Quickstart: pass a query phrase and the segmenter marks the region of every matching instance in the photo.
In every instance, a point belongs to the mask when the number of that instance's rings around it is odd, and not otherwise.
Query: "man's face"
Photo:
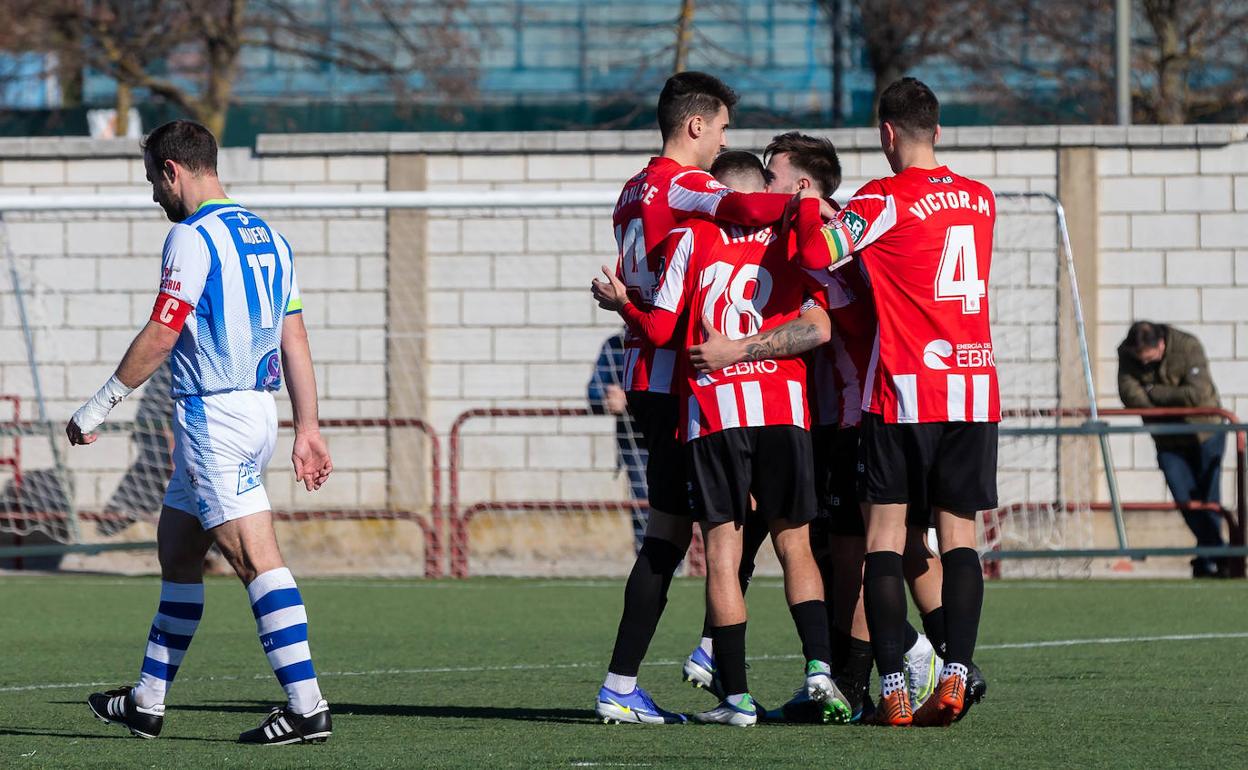
[[[165,169],[176,169],[172,163],[167,163],[164,170],[157,165],[150,153],[144,153],[144,162],[147,181],[152,185],[153,201],[160,205],[169,220],[176,223],[184,220],[188,215],[174,188],[174,180]]]
[[[698,155],[698,167],[705,169],[709,169],[717,155],[727,146],[726,133],[729,123],[729,112],[726,106],[722,105],[712,118],[703,118],[703,130],[697,139]]]
[[[767,170],[772,174],[772,178],[767,187],[768,192],[793,195],[805,187],[810,186],[810,181],[803,172],[791,163],[788,153],[776,153],[769,159]]]
[[[1144,348],[1140,349],[1136,352],[1136,356],[1140,363],[1147,365],[1158,363],[1163,359],[1165,350],[1165,344],[1163,339],[1154,348]]]

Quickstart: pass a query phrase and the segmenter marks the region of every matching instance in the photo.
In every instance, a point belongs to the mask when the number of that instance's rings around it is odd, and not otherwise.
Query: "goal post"
[[[284,548],[335,571],[534,575],[627,573],[645,503],[635,487],[639,440],[601,404],[587,404],[587,385],[602,345],[621,327],[617,319],[595,310],[586,285],[614,250],[609,215],[618,190],[606,186],[572,190],[262,193],[240,195],[241,201],[289,237],[298,268],[336,477],[316,495],[298,492],[284,454],[291,435],[284,429],[265,484],[285,526]],[[98,445],[69,450],[62,424],[107,376],[150,310],[159,245],[168,226],[145,195],[0,196],[0,230],[5,262],[0,283],[0,335],[4,336],[0,394],[16,399],[17,414],[0,398],[0,531],[44,549],[149,546],[169,469],[169,396],[159,377],[116,409]],[[1001,192],[989,293],[1005,421],[999,463],[1002,515],[985,516],[981,548],[990,551],[1092,548],[1092,508],[1112,459],[1094,437],[1011,435],[1009,429],[1058,427],[1079,421],[1059,410],[1095,409],[1077,289],[1060,207],[1051,195]],[[98,255],[46,257],[33,233],[88,221],[100,242]],[[1077,574],[1087,560],[1002,562],[1002,574]],[[463,424],[451,445],[458,417],[473,410],[495,410]]]

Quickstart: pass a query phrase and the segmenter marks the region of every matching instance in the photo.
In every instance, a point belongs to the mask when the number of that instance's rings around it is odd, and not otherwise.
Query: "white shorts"
[[[165,506],[192,514],[207,531],[227,521],[271,509],[262,478],[275,449],[277,426],[276,404],[270,392],[248,390],[227,392],[203,397],[191,396],[174,399],[174,469],[164,500]]]

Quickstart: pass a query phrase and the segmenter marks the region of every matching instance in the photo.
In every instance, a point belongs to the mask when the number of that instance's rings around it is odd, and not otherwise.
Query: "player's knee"
[[[692,535],[692,521],[689,517],[670,514],[655,509],[651,509],[646,529],[645,537],[661,540],[673,545],[683,551],[688,548]]]
[[[657,574],[668,575],[674,574],[685,554],[685,549],[663,539],[648,536],[643,539],[642,547],[639,552],[639,559],[644,559],[650,566],[652,571]]]

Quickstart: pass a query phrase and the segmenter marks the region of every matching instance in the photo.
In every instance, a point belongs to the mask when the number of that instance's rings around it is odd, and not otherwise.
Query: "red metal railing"
[[[464,511],[460,510],[460,471],[462,431],[465,423],[478,418],[565,417],[593,416],[594,412],[585,408],[480,408],[467,410],[459,415],[452,425],[449,436],[449,492],[447,509],[450,528],[450,576],[460,578],[467,577],[469,572],[468,524],[477,513],[510,510],[560,512],[579,510],[630,511],[641,501],[594,501],[533,500],[517,501],[491,501],[474,504]]]
[[[1189,508],[1215,510],[1223,515],[1228,525],[1230,545],[1248,546],[1248,479],[1248,436],[1242,431],[1236,431],[1236,463],[1235,482],[1236,496],[1234,512],[1220,505],[1194,502]],[[1189,417],[1220,417],[1225,423],[1236,424],[1240,422],[1236,414],[1226,409],[1213,407],[1161,407],[1157,408],[1098,408],[1098,417],[1184,418]],[[986,538],[991,540],[999,527],[1001,519],[1012,514],[1038,512],[1050,509],[1053,505],[1042,503],[1028,503],[1006,506],[985,514],[984,525]],[[1065,408],[1067,409],[1013,410],[1003,411],[1003,418],[1052,417],[1090,418],[1090,410],[1086,408]],[[1121,507],[1122,512],[1163,511],[1182,511],[1183,507],[1170,500],[1122,502]],[[1246,571],[1245,558],[1239,557],[1230,559],[1231,574],[1235,577],[1245,577]],[[985,561],[984,567],[986,576],[1000,577],[1000,561]],[[1095,502],[1082,507],[1095,511],[1113,511],[1109,502]],[[1073,512],[1081,506],[1067,502],[1063,507],[1066,512]],[[998,544],[993,550],[1001,550]],[[1193,433],[1200,432],[1194,427]]]
[[[418,430],[428,438],[430,446],[430,507],[428,518],[413,510],[369,509],[330,509],[299,511],[274,510],[274,518],[279,521],[346,520],[405,520],[414,522],[421,530],[424,541],[424,575],[431,578],[443,576],[444,546],[446,524],[441,500],[442,486],[441,442],[437,433],[425,420],[409,418],[378,419],[364,418],[332,418],[319,420],[321,429],[350,428],[388,429],[407,428]],[[6,518],[47,523],[66,520],[66,512],[20,510],[1,515]],[[77,511],[78,519],[96,522],[129,520],[127,512]],[[18,412],[12,422],[4,424],[23,430],[36,430],[39,425],[21,422]],[[290,421],[283,421],[278,425],[285,430],[294,426]],[[15,478],[20,478],[20,454],[15,467]]]

